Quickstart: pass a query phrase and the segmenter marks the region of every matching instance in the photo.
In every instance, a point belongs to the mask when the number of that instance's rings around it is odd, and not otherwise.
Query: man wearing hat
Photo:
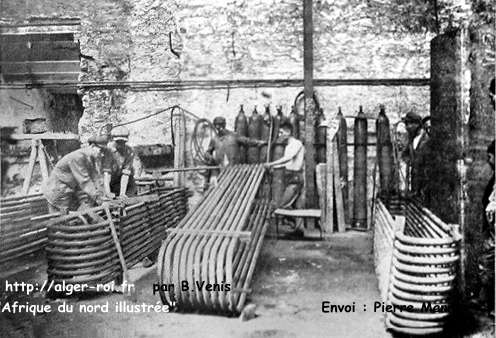
[[[214,117],[213,124],[217,132],[217,136],[212,139],[212,140],[206,153],[210,155],[210,159],[216,164],[224,167],[229,165],[233,165],[241,163],[240,150],[239,145],[263,145],[267,143],[265,141],[248,138],[236,134],[226,129],[226,121],[224,117]]]
[[[78,149],[66,155],[58,161],[43,187],[43,192],[44,196],[48,202],[50,212],[59,212],[65,214],[72,210],[82,210],[93,206],[102,202],[103,192],[98,189],[98,163],[101,159],[102,152],[107,142],[106,136],[93,136],[88,139],[88,146],[83,148]]]
[[[134,179],[134,172],[133,163],[135,155],[133,149],[126,144],[129,137],[129,130],[123,126],[119,126],[111,130],[112,142],[109,143],[107,151],[104,157],[103,167],[104,177],[104,190],[106,195],[110,197],[120,196],[119,197],[136,195],[136,187]]]
[[[409,142],[407,147],[403,153],[403,158],[408,165],[407,180],[410,184],[410,191],[415,195],[421,197],[423,190],[425,179],[427,179],[426,164],[428,153],[428,149],[429,135],[426,129],[423,128],[423,120],[421,116],[414,112],[409,112],[402,120],[408,133]]]

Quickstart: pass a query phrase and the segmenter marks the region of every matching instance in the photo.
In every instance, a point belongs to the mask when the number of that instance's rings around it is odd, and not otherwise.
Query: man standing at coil
[[[132,196],[136,194],[136,187],[134,179],[134,171],[133,164],[135,155],[133,149],[126,144],[129,137],[129,130],[123,126],[119,126],[111,130],[112,142],[109,143],[106,155],[104,156],[103,167],[104,191],[107,196],[112,198],[116,196],[123,197],[128,196]]]
[[[426,162],[428,154],[428,146],[429,136],[427,132],[423,127],[421,116],[413,112],[409,112],[403,119],[407,132],[408,132],[409,142],[407,147],[403,153],[403,158],[406,162],[408,166],[408,171],[406,176],[409,183],[409,189],[412,194],[422,198],[423,190],[427,177],[426,169],[427,167]]]
[[[78,149],[64,156],[55,166],[43,188],[43,193],[48,203],[50,213],[59,212],[66,215],[69,211],[78,210],[84,210],[102,202],[103,192],[98,189],[99,185],[98,183],[99,175],[98,169],[102,154],[107,143],[107,138],[103,136],[93,136],[88,139],[88,146],[83,148]]]
[[[212,139],[208,148],[207,153],[211,161],[217,165],[224,167],[241,163],[241,154],[239,146],[242,145],[252,145],[260,146],[268,143],[265,141],[253,139],[238,135],[226,129],[226,121],[224,117],[214,117],[213,124],[217,132],[217,136]]]
[[[305,149],[302,142],[293,136],[293,128],[292,124],[286,121],[279,126],[279,139],[286,144],[283,157],[275,161],[271,162],[265,164],[266,168],[285,168],[285,176],[284,181],[285,189],[277,208],[290,208],[298,198],[301,193],[303,185],[303,170]]]

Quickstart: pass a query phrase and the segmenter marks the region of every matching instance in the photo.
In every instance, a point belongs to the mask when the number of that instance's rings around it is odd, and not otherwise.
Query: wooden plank
[[[70,133],[60,133],[55,132],[51,133],[31,134],[13,134],[9,136],[10,139],[15,140],[30,140],[28,139],[35,140],[79,140],[79,136],[78,134]]]
[[[321,213],[320,220],[320,225],[322,229],[327,222],[326,217],[326,210],[327,200],[326,187],[327,189],[326,182],[326,170],[327,166],[326,163],[318,163],[316,170],[316,179],[317,187],[319,198],[319,205]]]
[[[56,33],[46,32],[41,32],[39,33],[33,33],[15,34],[9,33],[5,34],[5,33],[0,34],[0,44],[11,43],[20,43],[30,41],[69,41],[74,42],[74,32],[60,32]]]
[[[3,61],[33,61],[56,60],[79,60],[80,53],[79,44],[78,42],[61,41],[48,41],[44,42],[33,42],[29,44],[25,42],[8,43],[1,45],[3,46],[0,59]]]
[[[346,228],[345,216],[344,203],[343,198],[341,181],[339,165],[339,157],[338,152],[337,141],[335,137],[332,143],[333,153],[332,158],[328,159],[328,162],[332,160],[333,164],[333,171],[334,191],[334,195],[336,214],[337,224],[339,232],[345,232]]]
[[[323,228],[327,231],[324,231],[330,234],[334,231],[334,172],[334,164],[332,160],[334,156],[334,147],[330,146],[326,147],[327,155],[325,179],[326,189],[326,226]],[[334,138],[335,133],[332,132],[333,128],[328,128],[327,139],[327,144],[333,144]]]
[[[313,23],[313,0],[304,0],[304,9],[303,13],[304,29],[304,35],[303,39],[304,47],[304,86],[305,120],[305,196],[305,203],[307,208],[313,208],[316,206],[315,181],[315,154],[314,139],[315,141],[314,115],[315,105],[313,99],[313,71],[314,67],[313,52],[313,32],[314,28]]]
[[[58,72],[71,72],[71,73],[80,71],[80,60],[62,60],[60,61],[14,61],[8,62],[4,61],[0,62],[0,67],[3,74],[24,74],[29,73]]]
[[[4,74],[3,77],[6,82],[22,82],[20,83],[29,82],[48,83],[62,81],[62,82],[77,83],[79,76],[79,72],[68,72],[66,73],[43,73],[13,74]]]
[[[23,184],[23,186],[22,191],[24,195],[28,194],[32,176],[33,174],[36,159],[37,153],[37,146],[36,141],[33,140],[31,143],[31,151],[28,166]]]

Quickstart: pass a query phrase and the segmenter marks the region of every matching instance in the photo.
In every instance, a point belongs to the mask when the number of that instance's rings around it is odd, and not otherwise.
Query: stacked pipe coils
[[[413,200],[403,200],[405,220],[401,222],[401,216],[393,217],[380,199],[376,205],[375,222],[375,241],[374,245],[379,284],[383,298],[387,305],[393,306],[396,310],[386,314],[386,324],[387,328],[399,333],[414,335],[425,335],[441,333],[451,312],[452,301],[460,259],[459,248],[460,235],[457,226],[450,226],[444,223],[429,210]],[[390,263],[388,271],[386,263],[378,259],[382,259]],[[402,306],[404,310],[397,310]]]
[[[121,275],[122,269],[115,243],[111,235],[110,222],[102,206],[69,215],[63,216],[50,220],[48,227],[48,242],[46,248],[48,263],[48,279],[56,282],[97,284],[110,282]],[[166,230],[177,225],[187,212],[187,201],[189,194],[185,188],[160,188],[151,192],[158,195],[155,198],[122,208],[116,207],[111,208],[112,220],[116,227],[120,244],[127,267],[131,267],[158,249],[166,234]]]
[[[223,170],[219,177],[218,185],[210,189],[196,208],[189,213],[176,228],[172,230],[160,249],[158,260],[158,275],[160,286],[160,295],[163,302],[182,311],[202,311],[227,314],[240,313],[243,308],[266,230],[267,224],[266,219],[269,209],[268,201],[256,198],[264,175],[263,165],[237,165]]]
[[[339,162],[339,166],[340,178],[343,185],[342,189],[345,213],[345,221],[347,225],[349,222],[349,210],[348,205],[349,205],[348,182],[348,156],[347,133],[347,125],[346,120],[343,115],[340,107],[338,107],[338,112],[337,116],[339,120],[339,126],[336,137],[337,141],[338,148]]]
[[[248,137],[254,139],[260,140],[261,138],[263,119],[261,115],[260,115],[255,107],[249,119],[248,130]],[[247,152],[247,163],[254,164],[259,162],[260,154],[260,150],[258,145],[249,145]]]
[[[246,137],[248,136],[248,120],[245,114],[243,107],[241,104],[240,109],[238,115],[236,116],[235,123],[235,131],[239,136]],[[246,163],[247,150],[246,146],[242,145],[241,144],[239,148],[240,154],[240,159],[241,163]]]
[[[359,111],[355,119],[354,128],[354,167],[353,190],[353,212],[352,227],[363,229],[367,229],[367,141],[368,143],[367,119],[360,105]]]
[[[43,216],[48,214],[48,205],[44,197],[40,194],[26,196],[2,198],[0,202],[0,248],[2,249],[0,253],[0,262],[4,262],[29,255],[44,248],[47,240],[46,227],[40,220],[50,218],[54,216]]]
[[[393,191],[393,162],[392,145],[390,133],[390,127],[389,120],[386,115],[384,106],[381,105],[379,115],[376,121],[377,149],[376,147],[377,154],[376,154],[378,163],[380,188],[380,195],[387,200]]]

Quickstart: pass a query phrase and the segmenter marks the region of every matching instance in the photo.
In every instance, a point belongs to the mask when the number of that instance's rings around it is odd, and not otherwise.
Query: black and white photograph
[[[383,338],[495,338],[496,120],[496,0],[0,0],[0,338]]]

